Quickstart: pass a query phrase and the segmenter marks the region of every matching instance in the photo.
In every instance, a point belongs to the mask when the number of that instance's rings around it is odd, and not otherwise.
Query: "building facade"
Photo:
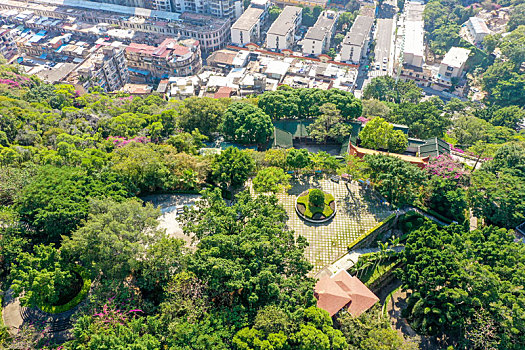
[[[94,86],[99,86],[109,92],[118,90],[124,87],[129,80],[128,69],[124,50],[125,46],[118,42],[113,42],[112,44],[103,46],[93,53],[78,67],[77,72],[79,75],[79,82],[87,89]]]
[[[261,20],[264,13],[263,9],[249,7],[237,20],[231,27],[231,41],[234,45],[243,46],[249,43],[255,43],[260,40],[261,32]]]
[[[0,9],[17,10],[20,14],[28,12],[27,16],[10,16],[9,21],[26,26],[32,17],[45,17],[55,21],[36,22],[31,24],[34,28],[64,32],[88,36],[113,37],[111,27],[119,27],[118,35],[126,35],[125,39],[118,36],[118,40],[130,42],[141,35],[147,44],[148,34],[153,34],[158,37],[189,38],[199,40],[202,50],[210,52],[223,48],[230,40],[230,20],[218,18],[210,15],[187,12],[181,14],[162,11],[152,11],[141,8],[134,8],[113,6],[103,7],[99,4],[91,1],[73,2],[69,5],[60,5],[44,4],[32,1],[4,0],[0,2]],[[65,0],[49,0],[55,3],[65,3]],[[87,26],[93,26],[92,30],[86,31]],[[54,22],[50,25],[43,25],[50,22]]]
[[[369,45],[371,29],[374,21],[372,17],[358,15],[355,20],[351,28],[343,40],[341,50],[341,61],[355,63],[359,63],[362,58],[366,57],[368,46]]]
[[[242,11],[242,1],[238,0],[90,0],[100,3],[105,3],[129,7],[134,7],[161,11],[182,13],[185,12],[190,12],[202,14],[209,14],[221,18],[226,18],[233,21],[241,15]]]
[[[17,53],[17,47],[15,42],[11,34],[11,30],[9,29],[4,29],[0,28],[0,55],[9,60],[10,59]]]
[[[132,82],[150,82],[155,81],[173,76],[187,76],[195,74],[199,71],[202,66],[200,45],[197,40],[189,39],[179,42],[174,39],[166,39],[158,46],[154,46],[132,43],[126,47],[125,54]]]
[[[439,70],[434,78],[434,84],[437,89],[443,89],[450,88],[453,84],[451,79],[457,79],[458,81],[462,77],[465,66],[470,54],[471,50],[463,48],[457,47],[452,47],[447,53],[444,57],[442,61],[439,66]]]
[[[304,56],[313,55],[317,56],[328,51],[330,47],[332,37],[333,37],[335,29],[335,25],[338,16],[336,11],[323,11],[318,18],[314,26],[309,28],[302,42],[302,51]]]
[[[294,6],[286,6],[278,17],[273,23],[267,33],[266,43],[266,47],[271,50],[275,50],[279,51],[285,49],[291,49],[295,43],[295,35],[299,26],[301,25],[302,15],[302,8]]]
[[[485,36],[489,35],[490,31],[487,26],[485,21],[478,17],[470,17],[466,23],[466,27],[470,35],[473,39],[476,44],[482,43]]]

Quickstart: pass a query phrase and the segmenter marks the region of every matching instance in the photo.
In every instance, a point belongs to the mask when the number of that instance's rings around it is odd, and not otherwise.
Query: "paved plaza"
[[[368,190],[354,182],[350,184],[343,181],[336,183],[327,179],[305,176],[291,181],[292,188],[285,193],[276,194],[289,216],[287,224],[297,235],[301,235],[307,238],[309,245],[305,253],[307,258],[314,266],[312,273],[316,273],[326,265],[335,261],[338,257],[347,252],[347,246],[358,237],[393,213],[386,204],[382,204],[380,199],[372,190]],[[297,215],[295,211],[295,201],[298,195],[309,188],[319,188],[334,195],[336,201],[337,211],[335,216],[330,222],[323,224],[314,224],[303,221]]]

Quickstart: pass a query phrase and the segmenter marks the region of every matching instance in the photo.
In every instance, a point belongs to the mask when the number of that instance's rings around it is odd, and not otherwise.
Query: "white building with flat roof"
[[[261,18],[265,10],[259,8],[255,8],[249,7],[237,20],[231,27],[231,39],[232,43],[239,46],[243,46],[249,43],[255,43],[260,40],[261,28]]]
[[[417,67],[422,67],[424,62],[424,53],[425,49],[424,42],[424,21],[407,21],[405,24],[405,35],[403,63],[409,65]]]
[[[359,63],[362,57],[366,57],[367,50],[370,38],[370,33],[374,20],[372,17],[358,15],[349,31],[346,35],[342,43],[341,54],[341,61],[348,62]]]
[[[457,47],[452,47],[447,53],[440,64],[438,74],[438,79],[444,79],[459,78],[463,73],[464,68],[467,61],[469,57],[471,50],[463,48]]]
[[[470,35],[473,39],[475,43],[482,43],[484,38],[491,33],[484,20],[478,17],[470,17],[466,23],[466,27]]]
[[[267,33],[266,46],[268,49],[275,50],[291,49],[295,42],[295,35],[298,27],[300,26],[302,18],[302,8],[295,6],[286,6],[278,17],[273,23]]]
[[[302,49],[303,55],[319,55],[329,50],[332,37],[335,30],[335,25],[338,16],[337,12],[328,10],[322,12],[313,26],[309,28],[302,42]]]

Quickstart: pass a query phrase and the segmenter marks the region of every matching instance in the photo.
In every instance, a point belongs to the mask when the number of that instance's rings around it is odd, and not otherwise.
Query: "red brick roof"
[[[213,97],[216,98],[227,98],[231,97],[233,90],[232,88],[223,86],[224,87],[220,87],[214,95]]]
[[[317,307],[326,310],[332,316],[345,307],[352,316],[357,317],[370,308],[380,299],[362,283],[357,277],[353,277],[343,270],[330,277],[324,277],[319,280],[314,288],[315,296],[317,299]]]

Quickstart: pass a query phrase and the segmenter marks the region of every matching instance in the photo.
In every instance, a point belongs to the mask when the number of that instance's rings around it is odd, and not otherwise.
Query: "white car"
[[[384,57],[383,59],[383,63],[385,63],[385,65],[388,61],[387,57]]]
[[[380,70],[380,65],[378,62],[375,66],[376,71],[377,70]]]

